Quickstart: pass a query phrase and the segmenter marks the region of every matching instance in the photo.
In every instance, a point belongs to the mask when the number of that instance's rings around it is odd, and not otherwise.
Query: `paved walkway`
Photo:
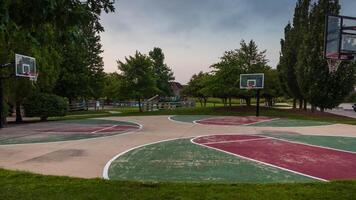
[[[141,116],[137,117],[112,117],[107,119],[122,121],[129,121],[136,122],[143,125],[143,129],[139,131],[124,135],[118,135],[107,137],[83,140],[35,144],[4,145],[0,145],[0,167],[10,169],[24,170],[43,174],[56,175],[62,175],[89,178],[102,176],[103,169],[106,163],[116,155],[129,149],[137,146],[162,140],[194,136],[217,134],[256,134],[265,131],[269,131],[294,132],[302,134],[319,135],[351,136],[356,137],[356,126],[335,124],[337,125],[309,127],[288,128],[268,127],[230,126],[202,125],[187,123],[177,123],[168,120],[168,116]]]

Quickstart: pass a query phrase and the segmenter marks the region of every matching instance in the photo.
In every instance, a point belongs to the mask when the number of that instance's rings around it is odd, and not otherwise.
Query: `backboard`
[[[16,76],[34,78],[32,77],[37,77],[36,68],[36,62],[35,58],[18,54],[15,54],[15,70]]]
[[[240,89],[263,89],[264,87],[264,74],[262,73],[256,73],[254,74],[240,74]]]
[[[352,17],[333,15],[327,15],[326,19],[325,38],[325,46],[324,55],[326,59],[337,60],[356,60],[356,18]]]

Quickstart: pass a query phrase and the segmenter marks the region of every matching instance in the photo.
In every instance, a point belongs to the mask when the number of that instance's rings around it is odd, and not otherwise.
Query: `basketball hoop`
[[[327,59],[328,66],[330,74],[331,73],[335,73],[338,69],[340,65],[342,62],[342,60]]]
[[[28,74],[29,76],[28,75],[30,82],[31,80],[32,84],[33,86],[37,81],[38,77],[38,73],[36,74]]]

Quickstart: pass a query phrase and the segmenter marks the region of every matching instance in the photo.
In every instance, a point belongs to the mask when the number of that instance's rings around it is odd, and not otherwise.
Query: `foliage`
[[[149,53],[150,58],[153,60],[153,70],[156,81],[156,85],[162,95],[167,96],[172,96],[172,91],[171,87],[170,82],[174,80],[176,78],[174,78],[172,70],[164,63],[165,57],[161,48],[156,47],[151,51]]]
[[[240,74],[247,73],[265,73],[271,80],[266,84],[266,88],[262,91],[265,98],[271,99],[280,95],[278,82],[275,78],[276,72],[267,65],[266,51],[259,51],[256,43],[252,40],[246,43],[243,39],[240,44],[240,48],[228,51],[225,52],[218,63],[212,65],[211,68],[213,69],[211,73],[205,75],[202,73],[193,76],[186,89],[185,88],[185,93],[193,97],[197,97],[204,102],[207,97],[214,97],[221,98],[225,105],[229,102],[230,107],[232,104],[231,99],[236,97],[245,99],[249,106],[251,102],[251,98],[255,95],[253,91],[242,90],[239,88]]]
[[[107,100],[111,101],[116,100],[120,100],[125,99],[125,98],[124,94],[121,94],[120,90],[122,82],[123,77],[120,74],[116,73],[110,73],[105,75],[104,87],[103,91],[103,95]]]
[[[118,68],[121,72],[122,78],[122,82],[120,91],[127,96],[127,98],[135,99],[141,102],[142,100],[153,96],[159,92],[159,90],[156,85],[156,81],[154,76],[153,65],[152,60],[147,56],[140,53],[136,51],[135,56],[130,56],[125,58],[125,62],[118,61]],[[139,103],[140,111],[142,111],[141,107],[141,103]]]
[[[67,112],[68,107],[68,103],[66,99],[62,97],[53,94],[39,93],[35,93],[33,94],[27,98],[23,105],[25,110],[26,116],[29,117],[39,117],[43,120],[45,120],[49,117],[61,116],[65,116]]]
[[[335,107],[342,102],[347,95],[352,91],[355,78],[355,65],[348,62],[343,62],[336,73],[330,73],[328,69],[327,63],[323,56],[324,46],[324,40],[325,18],[326,14],[338,14],[340,9],[339,1],[323,0],[319,0],[311,5],[311,0],[298,0],[295,10],[293,25],[287,24],[285,31],[285,37],[281,43],[282,48],[280,62],[278,66],[278,70],[282,84],[283,91],[288,95],[298,99],[306,105],[306,100],[314,107],[318,107],[322,110]]]
[[[205,106],[208,98],[210,96],[209,92],[210,92],[206,87],[206,86],[208,82],[211,77],[212,76],[207,73],[199,72],[198,74],[194,74],[185,88],[184,86],[183,92],[184,94],[189,96],[198,98],[201,104]]]
[[[99,20],[102,12],[114,12],[113,2],[105,0],[90,0],[85,2],[77,0],[59,0],[31,1],[31,3],[25,0],[4,0],[0,2],[0,38],[0,63],[6,63],[13,62],[15,53],[18,53],[35,57],[37,62],[37,68],[39,72],[38,82],[33,88],[28,80],[17,79],[17,80],[10,79],[5,83],[6,99],[19,107],[27,96],[34,90],[49,93],[55,93],[64,95],[73,98],[87,96],[95,98],[97,94],[101,94],[103,75],[101,64],[102,60],[100,56],[101,52],[100,38],[98,34],[104,30]],[[13,70],[9,70],[8,74],[12,74]],[[73,88],[73,92],[69,91]]]

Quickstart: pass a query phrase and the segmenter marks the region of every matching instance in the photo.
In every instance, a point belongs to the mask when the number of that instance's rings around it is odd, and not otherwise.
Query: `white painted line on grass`
[[[318,180],[326,182],[328,182],[328,180],[317,177],[302,173],[296,171],[281,167],[271,164],[261,161],[250,158],[233,153],[220,149],[208,146],[194,142],[194,140],[200,137],[202,136],[200,136],[198,137],[192,138],[191,141],[194,144],[207,148],[211,149],[232,155],[244,159],[255,162],[272,167],[280,169],[286,171],[290,172],[307,177]]]

